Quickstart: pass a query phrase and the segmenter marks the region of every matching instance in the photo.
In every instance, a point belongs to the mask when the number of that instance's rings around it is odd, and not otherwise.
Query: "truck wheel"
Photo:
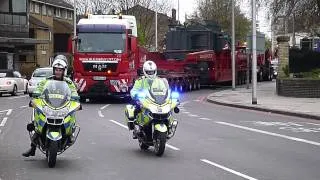
[[[86,103],[86,98],[84,96],[80,96],[80,102],[84,103],[85,101]]]

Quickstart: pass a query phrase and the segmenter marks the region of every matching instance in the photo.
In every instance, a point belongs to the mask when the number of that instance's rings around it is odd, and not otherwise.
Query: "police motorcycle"
[[[46,155],[47,159],[48,166],[51,168],[55,166],[56,162],[57,156],[61,154],[75,143],[79,134],[80,130],[80,126],[76,125],[76,119],[75,115],[76,111],[83,109],[81,105],[78,101],[78,97],[71,97],[71,92],[68,85],[65,81],[48,80],[45,85],[44,90],[42,94],[34,94],[33,97],[28,106],[33,108],[31,124],[30,122],[27,126],[29,133],[31,139],[34,133],[38,133],[39,137],[36,142],[38,148],[42,153]]]
[[[134,132],[137,136],[140,148],[143,150],[147,150],[150,146],[154,146],[154,153],[158,156],[162,156],[165,150],[166,142],[175,135],[176,130],[178,123],[173,116],[173,112],[179,113],[179,92],[171,92],[169,85],[159,78],[159,79],[154,80],[152,84],[148,90],[145,90],[138,93],[134,101],[137,102],[133,105],[126,105],[125,113],[126,119],[127,124],[129,129],[133,129]]]

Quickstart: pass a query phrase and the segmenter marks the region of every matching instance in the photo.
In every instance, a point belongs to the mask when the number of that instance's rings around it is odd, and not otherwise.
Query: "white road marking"
[[[186,101],[179,104],[182,106],[183,106],[188,103],[190,103],[190,101]]]
[[[5,125],[6,123],[8,118],[6,117],[4,117],[0,125],[0,127],[6,126]]]
[[[305,124],[313,125],[320,126],[320,124],[314,123],[308,123],[306,122]]]
[[[12,113],[12,109],[9,109],[6,114],[8,116]]]
[[[187,116],[194,117],[200,117],[198,115],[190,114]]]
[[[180,151],[180,149],[171,145],[167,143],[166,145],[167,147],[176,151]]]
[[[231,173],[246,179],[251,180],[258,180],[254,178],[249,176],[236,171],[226,167],[210,161],[206,159],[201,159],[202,162],[209,164],[216,167],[224,170]]]
[[[19,108],[27,108],[29,106],[22,106]]]
[[[265,134],[269,135],[286,139],[295,141],[309,144],[313,145],[320,146],[320,143],[318,142],[308,140],[294,137],[283,135],[266,131],[256,129],[243,126],[241,126],[225,122],[216,121],[215,123],[216,123],[229,126],[246,130],[263,134]]]
[[[186,111],[181,113],[187,114],[190,114],[190,112]]]
[[[100,117],[104,117],[104,116],[100,110],[99,109],[98,114]]]
[[[21,98],[28,97],[28,95],[23,95],[21,96],[11,97],[7,99],[16,99]]]
[[[109,104],[106,105],[100,108],[102,110],[103,110],[109,106],[111,105]]]
[[[111,120],[109,121],[120,126],[121,127],[126,128],[124,129],[128,129],[128,127],[114,120]],[[180,149],[174,146],[170,145],[167,143],[166,145],[167,147],[176,151],[179,151]]]
[[[118,125],[126,129],[128,129],[128,127],[114,120],[110,120],[110,122],[114,122],[113,123]]]
[[[198,118],[201,120],[211,121],[213,119],[205,118]]]

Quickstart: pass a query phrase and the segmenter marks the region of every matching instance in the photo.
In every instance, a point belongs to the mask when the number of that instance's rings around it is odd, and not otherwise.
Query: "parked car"
[[[32,94],[33,92],[36,88],[39,82],[40,82],[48,77],[52,76],[53,74],[53,68],[51,67],[45,67],[43,68],[39,68],[35,69],[29,81],[28,90],[29,96],[32,97]]]
[[[21,75],[18,71],[10,70],[0,70],[0,96],[5,93],[9,93],[14,96],[17,95],[18,92],[23,92],[26,94],[27,94],[28,82],[28,80],[21,76]]]

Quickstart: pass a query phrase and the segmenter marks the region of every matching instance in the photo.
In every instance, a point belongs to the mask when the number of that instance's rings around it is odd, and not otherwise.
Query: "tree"
[[[87,13],[100,14],[109,14],[113,11],[117,14],[121,13],[125,14],[134,15],[137,20],[138,37],[141,45],[145,46],[147,48],[152,48],[155,43],[155,11],[159,12],[158,13],[158,37],[159,41],[158,43],[159,47],[164,46],[164,34],[167,30],[167,22],[162,23],[162,21],[168,21],[168,17],[166,15],[171,9],[171,4],[169,0],[114,0],[76,0],[77,15],[83,15]],[[74,0],[64,0],[72,5]]]
[[[266,4],[269,8],[269,12],[273,19],[274,24],[280,17],[284,17],[287,24],[294,21],[297,28],[294,28],[298,31],[302,31],[310,33],[311,35],[315,35],[320,36],[320,0],[265,0],[260,0],[261,2]]]
[[[231,5],[232,1],[230,0],[198,0],[198,11],[199,15],[202,20],[211,20],[217,22],[221,27],[223,31],[228,33],[231,34],[232,28],[232,7]],[[239,5],[235,5],[235,31],[236,39],[240,41],[245,41],[246,39],[247,33],[249,32],[251,23],[250,22],[241,11]]]
[[[76,0],[76,4],[77,12],[78,15],[83,15],[87,13],[91,13],[95,14],[100,13],[107,14],[112,8],[115,1],[116,3],[116,0]],[[68,3],[73,5],[74,4],[74,0],[64,0]]]
[[[266,38],[265,41],[265,48],[267,49],[271,49],[272,43],[270,39],[268,38]]]

